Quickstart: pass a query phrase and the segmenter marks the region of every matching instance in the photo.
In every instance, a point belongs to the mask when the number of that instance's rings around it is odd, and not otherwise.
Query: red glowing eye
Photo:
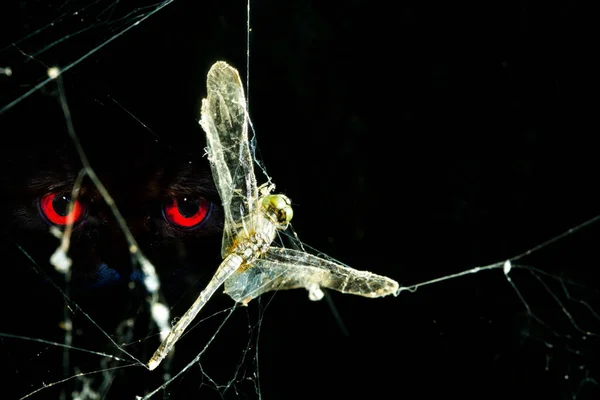
[[[61,193],[50,193],[43,196],[40,200],[40,209],[43,216],[51,223],[55,225],[63,226],[67,225],[69,218],[70,216],[74,224],[81,219],[83,212],[83,207],[78,200],[73,203],[69,194]],[[69,208],[72,203],[72,209]]]
[[[194,228],[201,224],[206,218],[210,209],[210,202],[204,198],[192,199],[188,197],[178,197],[180,198],[175,198],[164,208],[163,213],[166,220],[170,223],[181,228]]]

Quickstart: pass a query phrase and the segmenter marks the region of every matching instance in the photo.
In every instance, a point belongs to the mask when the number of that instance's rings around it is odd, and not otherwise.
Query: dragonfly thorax
[[[286,230],[293,216],[293,211],[290,200],[287,196],[280,194],[265,195],[262,200],[262,206],[263,206],[265,215],[275,223],[277,229],[282,230]]]
[[[245,264],[252,261],[262,254],[267,251],[273,239],[264,234],[260,232],[254,232],[245,239],[247,240],[240,240],[235,248],[234,252],[239,255],[242,259]]]
[[[285,195],[265,195],[259,199],[259,207],[258,212],[251,213],[245,217],[241,224],[240,228],[229,251],[239,255],[242,259],[244,263],[249,263],[267,251],[274,239],[278,230],[286,230],[293,215],[291,205],[291,201]]]

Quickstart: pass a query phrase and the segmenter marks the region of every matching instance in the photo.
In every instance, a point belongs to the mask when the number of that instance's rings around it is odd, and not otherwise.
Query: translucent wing
[[[236,301],[244,304],[266,292],[270,291],[300,288],[306,288],[311,295],[311,299],[318,300],[321,286],[344,293],[374,298],[394,294],[398,291],[399,286],[397,282],[389,278],[366,271],[359,271],[313,255],[305,252],[286,248],[270,247],[262,257],[254,262],[251,268],[236,271],[225,283],[225,292]]]
[[[202,100],[201,115],[200,123],[206,134],[209,158],[214,179],[218,189],[225,212],[225,222],[222,247],[222,257],[227,255],[238,230],[242,228],[242,223],[245,216],[256,214],[254,209],[257,205],[258,193],[256,180],[253,169],[253,157],[249,147],[248,134],[248,117],[244,92],[242,84],[238,71],[224,62],[220,61],[215,63],[208,72],[207,79],[207,98]]]

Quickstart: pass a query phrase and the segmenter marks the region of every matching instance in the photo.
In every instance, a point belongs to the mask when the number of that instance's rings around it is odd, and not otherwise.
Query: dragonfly
[[[221,253],[223,260],[208,284],[197,299],[171,330],[147,364],[149,370],[155,369],[172,349],[185,330],[219,287],[224,284],[224,291],[236,302],[244,305],[266,292],[302,288],[308,290],[310,300],[320,300],[324,295],[321,288],[328,288],[344,293],[373,298],[399,294],[399,285],[395,280],[366,271],[360,271],[324,258],[313,255],[305,251],[277,246],[273,243],[279,232],[287,230],[293,215],[290,198],[282,194],[272,194],[275,188],[271,180],[259,186],[254,171],[253,151],[248,136],[249,117],[242,81],[237,70],[225,62],[219,60],[210,69],[207,76],[207,97],[202,100],[200,124],[206,134],[208,158],[223,206],[225,217]]]

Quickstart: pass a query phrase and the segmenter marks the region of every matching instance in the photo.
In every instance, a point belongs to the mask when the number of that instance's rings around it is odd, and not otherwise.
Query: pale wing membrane
[[[241,228],[245,216],[254,215],[258,197],[258,192],[256,180],[253,169],[253,159],[248,140],[248,117],[245,97],[241,79],[237,71],[224,62],[217,62],[210,69],[207,76],[207,98],[202,100],[201,115],[200,123],[206,134],[207,140],[208,154],[214,179],[218,189],[225,212],[225,223],[222,250],[222,257],[226,256],[238,232]]]
[[[366,271],[361,271],[332,262],[301,251],[286,248],[270,247],[262,257],[254,262],[251,268],[236,271],[225,283],[225,292],[236,301],[244,304],[266,292],[280,290],[303,288],[311,291],[316,287],[322,287],[332,289],[343,293],[375,298],[397,293],[399,286],[397,282],[389,278]]]

